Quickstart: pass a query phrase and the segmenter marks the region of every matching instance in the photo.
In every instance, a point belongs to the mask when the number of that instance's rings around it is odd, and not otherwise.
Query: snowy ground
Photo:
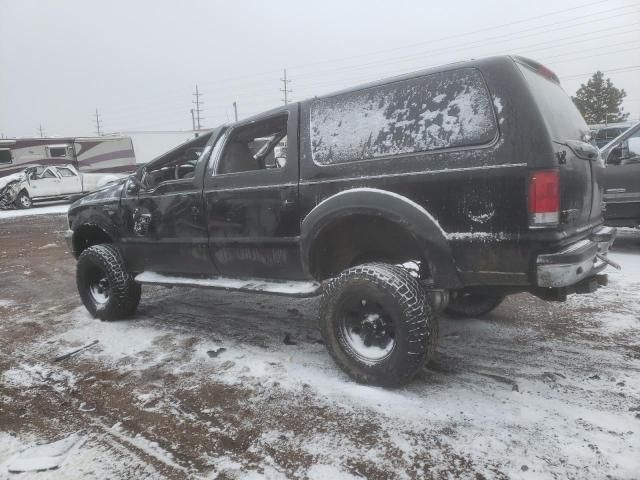
[[[623,265],[623,272],[610,272],[610,285],[592,296],[577,296],[562,304],[546,303],[525,294],[512,297],[485,319],[441,320],[441,342],[436,358],[409,387],[394,391],[356,385],[337,369],[321,345],[316,324],[317,301],[191,289],[145,288],[138,317],[129,321],[102,323],[90,318],[79,303],[73,280],[74,262],[63,246],[64,215],[33,217],[27,227],[21,219],[0,220],[0,319],[0,477],[25,479],[120,478],[308,478],[313,479],[398,478],[639,478],[640,466],[640,234],[625,232],[612,257]],[[41,473],[9,474],[8,467],[29,445],[63,439],[73,433],[80,438],[59,469]],[[77,355],[56,363],[52,358],[98,339],[99,343]]]
[[[48,214],[58,214],[67,212],[69,205],[68,203],[64,203],[56,202],[52,204],[52,201],[45,204],[39,204],[29,209],[20,209],[0,210],[0,220],[29,216]]]

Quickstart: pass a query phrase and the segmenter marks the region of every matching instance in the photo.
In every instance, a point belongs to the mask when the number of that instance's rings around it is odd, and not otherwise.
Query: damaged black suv
[[[77,287],[87,309],[102,321],[123,318],[135,313],[143,284],[202,286],[298,296],[322,295],[319,321],[325,343],[334,360],[356,381],[391,386],[408,382],[434,352],[437,340],[437,315],[444,309],[452,315],[477,316],[493,310],[509,293],[528,292],[547,300],[564,300],[568,294],[593,292],[607,278],[599,273],[610,261],[606,256],[616,230],[602,226],[602,191],[597,180],[603,166],[599,151],[588,142],[588,127],[550,69],[528,59],[504,56],[438,67],[283,106],[248,119],[214,129],[152,161],[126,180],[81,198],[69,208],[69,246],[77,259]]]

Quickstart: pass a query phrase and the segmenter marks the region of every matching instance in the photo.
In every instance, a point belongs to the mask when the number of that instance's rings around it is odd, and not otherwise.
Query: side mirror
[[[130,182],[127,188],[127,192],[133,194],[137,193],[142,190],[142,191],[146,190],[146,185],[139,177],[144,175],[144,170],[140,170],[133,175],[129,177]]]
[[[610,151],[606,161],[607,164],[614,165],[619,165],[621,164],[622,156],[622,148],[619,144]]]

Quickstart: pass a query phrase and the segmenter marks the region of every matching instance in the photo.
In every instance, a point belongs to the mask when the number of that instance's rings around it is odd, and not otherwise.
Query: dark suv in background
[[[602,148],[600,152],[606,163],[606,168],[603,173],[604,198],[606,203],[605,218],[608,225],[630,227],[637,228],[640,224],[640,122],[630,128],[625,130],[616,138]]]
[[[139,302],[141,283],[196,286],[303,296],[321,294],[320,326],[326,346],[337,363],[357,381],[387,385],[407,383],[436,350],[438,313],[444,309],[454,315],[481,315],[496,307],[506,295],[525,291],[549,300],[564,300],[569,293],[591,293],[598,288],[616,230],[602,226],[602,189],[598,183],[603,165],[598,149],[588,143],[589,128],[551,70],[527,58],[503,56],[442,66],[357,87],[281,107],[217,129],[154,160],[125,181],[82,198],[69,209],[69,244],[77,260],[77,284],[84,304],[93,315],[106,321],[133,315]],[[188,155],[203,148],[195,160]]]

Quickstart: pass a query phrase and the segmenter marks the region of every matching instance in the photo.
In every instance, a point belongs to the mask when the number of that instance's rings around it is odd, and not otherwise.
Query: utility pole
[[[191,109],[190,110],[192,121],[192,130],[196,131],[195,121],[194,110],[193,108]]]
[[[205,111],[201,107],[201,105],[205,103],[200,100],[200,98],[203,94],[199,92],[198,86],[196,83],[194,98],[195,96],[195,100],[196,101],[192,102],[196,106],[195,110],[197,122],[197,130],[201,130],[201,120],[205,118],[201,116],[201,112]]]
[[[42,138],[44,137],[44,133],[42,125],[40,123],[39,127],[39,131],[41,139]]]
[[[234,114],[235,122],[239,121],[238,120],[237,104],[235,101],[233,102]]]
[[[287,73],[285,68],[284,70],[284,77],[279,80],[283,82],[283,88],[279,90],[284,93],[284,98],[283,100],[285,105],[288,104],[288,94],[293,92],[292,90],[288,88],[288,84],[292,81],[287,79]]]
[[[100,115],[98,110],[96,107],[95,116],[96,128],[96,132],[98,136],[102,136],[103,133],[101,127]]]

